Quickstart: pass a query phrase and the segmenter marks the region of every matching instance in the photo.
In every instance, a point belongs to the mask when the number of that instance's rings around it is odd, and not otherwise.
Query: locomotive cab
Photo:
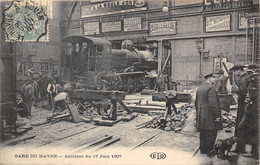
[[[62,57],[63,61],[62,68],[62,76],[63,80],[75,82],[80,78],[82,78],[85,84],[89,85],[93,85],[95,75],[99,72],[110,71],[106,69],[109,68],[111,61],[111,50],[112,44],[108,41],[100,38],[88,37],[76,36],[66,37],[63,41],[64,43],[64,51]]]

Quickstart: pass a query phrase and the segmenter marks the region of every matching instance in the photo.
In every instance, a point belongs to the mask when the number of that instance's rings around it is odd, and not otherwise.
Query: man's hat
[[[212,72],[210,73],[208,73],[204,75],[204,78],[215,77],[217,77],[217,75]]]
[[[234,65],[230,70],[230,71],[237,70],[243,70],[244,66],[242,65]]]

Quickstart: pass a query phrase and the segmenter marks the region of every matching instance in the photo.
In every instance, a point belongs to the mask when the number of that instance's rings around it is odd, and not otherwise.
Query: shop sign
[[[150,35],[163,35],[172,34],[176,34],[176,22],[175,20],[173,21],[160,22],[150,23]]]
[[[137,31],[142,29],[141,24],[141,17],[134,17],[132,18],[124,18],[124,31]]]
[[[107,15],[116,14],[126,13],[130,12],[143,11],[147,10],[147,2],[143,0],[117,0],[115,1],[111,1],[99,3],[92,4],[81,6],[81,18],[82,18]]]
[[[206,17],[206,32],[224,31],[230,30],[231,26],[230,24],[231,24],[230,20],[230,15],[221,15],[219,16],[214,16]]]
[[[102,23],[102,32],[108,32],[117,31],[121,31],[121,21],[113,21],[115,22],[110,22]]]
[[[204,10],[206,11],[217,10],[226,9],[237,8],[242,7],[251,6],[253,5],[253,1],[251,0],[204,0]]]
[[[88,22],[90,23],[85,23],[83,24],[84,28],[84,35],[90,35],[99,34],[99,22]]]
[[[121,34],[123,35],[110,36],[106,36],[105,39],[110,40],[122,40],[129,39],[131,40],[138,39],[142,40],[141,39],[145,40],[146,38],[146,34]]]
[[[239,23],[238,27],[239,29],[243,29],[247,28],[247,21],[248,19],[249,27],[252,28],[253,26],[253,20],[249,18],[253,16],[254,17],[256,15],[258,15],[258,13],[239,13],[239,22],[238,20]]]

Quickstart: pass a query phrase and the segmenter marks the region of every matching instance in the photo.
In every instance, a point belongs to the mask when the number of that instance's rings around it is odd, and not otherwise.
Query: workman
[[[163,92],[168,89],[167,86],[167,81],[168,83],[167,76],[165,74],[160,71],[159,70],[159,74],[156,78],[156,83],[158,91],[159,92]]]
[[[217,135],[218,130],[222,130],[222,123],[221,114],[220,103],[217,92],[214,87],[213,84],[215,83],[216,79],[216,75],[212,73],[210,73],[203,76],[206,80],[204,84],[199,87],[196,93],[195,105],[196,111],[196,128],[200,133],[200,148],[201,154],[206,154],[211,157],[211,152],[213,148]]]
[[[32,117],[31,112],[32,105],[34,98],[34,93],[33,82],[28,80],[27,80],[25,84],[22,87],[20,93],[21,91],[22,100],[27,104],[28,108],[28,118]]]
[[[54,78],[51,83],[49,83],[47,87],[47,91],[49,96],[49,101],[50,109],[54,108],[54,104],[53,99],[56,95],[58,93],[56,85],[56,81]]]
[[[79,79],[77,84],[76,85],[76,89],[84,89],[83,84],[83,80],[81,79]]]
[[[115,69],[113,69],[111,70],[112,74],[110,84],[110,89],[113,90],[120,90],[120,89],[122,85],[122,80],[120,76],[121,75],[118,75]]]
[[[218,79],[215,87],[218,93],[221,94],[228,94],[227,85],[228,77],[224,75],[224,71],[223,70],[219,70],[218,74],[220,75]]]
[[[33,73],[34,69],[31,67],[27,70],[26,74],[27,72],[27,80],[31,82],[33,81]]]

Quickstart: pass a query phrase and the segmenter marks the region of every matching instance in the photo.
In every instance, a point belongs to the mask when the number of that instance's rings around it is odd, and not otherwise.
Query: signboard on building
[[[124,18],[124,31],[137,31],[142,29],[141,25],[142,27],[141,21],[141,17],[134,17],[132,18]]]
[[[172,34],[176,34],[176,22],[174,19],[173,21],[169,21],[161,22],[150,23],[150,33],[148,34],[153,35],[163,35]]]
[[[108,40],[122,40],[129,39],[131,40],[138,39],[142,40],[141,39],[145,40],[147,36],[147,35],[148,34],[144,33],[139,34],[141,33],[137,34],[126,34],[111,36],[105,36],[104,38]]]
[[[114,22],[110,22],[102,23],[101,28],[102,28],[102,32],[108,32],[117,31],[121,31],[121,21],[112,21]]]
[[[116,14],[132,12],[141,11],[147,10],[147,2],[143,0],[117,0],[115,1],[111,1],[99,3],[92,4],[81,6],[81,18],[91,17],[98,16],[108,15],[112,14]]]
[[[219,16],[212,16],[206,17],[206,32],[225,31],[230,30],[231,30],[231,24],[230,20],[231,16],[229,15],[221,15]]]
[[[245,13],[239,13],[239,19],[238,23],[239,23],[238,27],[239,29],[243,29],[247,28],[247,22],[248,20],[248,24],[250,28],[252,28],[254,23],[253,24],[253,20],[249,18],[251,17],[254,16],[252,17],[256,16],[257,18],[258,13],[247,13],[243,12]]]
[[[91,22],[87,23],[84,23],[83,27],[84,29],[84,35],[88,35],[99,34],[99,22]]]
[[[251,0],[203,0],[204,2],[204,9],[205,11],[218,10],[224,9],[237,8],[242,7],[251,6],[253,5],[253,1]]]

